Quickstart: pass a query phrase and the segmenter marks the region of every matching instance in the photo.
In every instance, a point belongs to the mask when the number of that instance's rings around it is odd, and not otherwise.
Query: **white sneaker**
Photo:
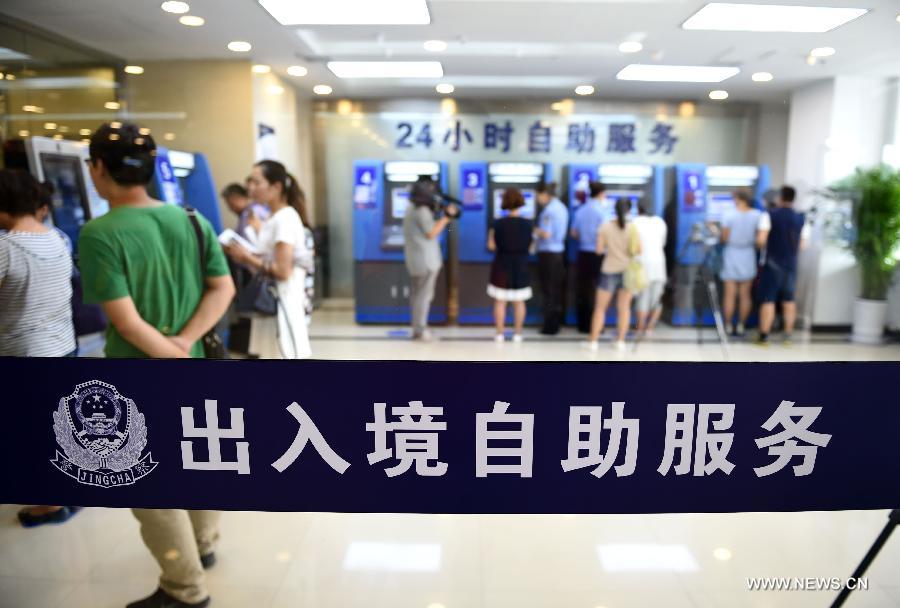
[[[626,345],[625,341],[619,340],[615,342],[615,349],[620,352],[624,352],[626,349]]]
[[[496,334],[494,340],[497,343],[502,343],[506,340],[503,334]]]
[[[583,343],[581,343],[591,351],[594,352],[598,351],[599,345],[598,341],[590,341],[590,340]]]
[[[522,343],[523,341],[523,336],[520,334],[514,334],[512,340],[515,343]]]

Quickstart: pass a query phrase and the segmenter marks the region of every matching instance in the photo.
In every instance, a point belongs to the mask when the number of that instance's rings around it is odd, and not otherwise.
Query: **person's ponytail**
[[[621,230],[624,230],[626,226],[627,217],[632,205],[629,200],[623,197],[618,199],[615,206],[615,210],[617,217],[617,222]]]
[[[300,217],[304,227],[311,228],[307,212],[306,197],[296,178],[292,174],[288,173],[286,177],[286,196],[288,204],[296,210]]]

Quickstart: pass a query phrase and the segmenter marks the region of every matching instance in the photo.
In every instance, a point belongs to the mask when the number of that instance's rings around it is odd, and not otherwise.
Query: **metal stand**
[[[715,240],[703,237],[702,226],[695,228],[691,236],[685,243],[677,257],[679,264],[685,265],[686,256],[692,249],[701,248],[703,256],[694,280],[694,287],[691,294],[696,295],[698,283],[702,285],[707,297],[707,303],[712,313],[719,341],[725,360],[729,359],[728,339],[723,316],[721,311],[715,274],[712,269],[712,255]],[[703,344],[703,302],[698,299],[694,301],[697,332],[697,344]]]
[[[900,509],[893,509],[888,516],[888,522],[874,542],[859,565],[853,573],[851,578],[856,579],[862,578],[865,573],[887,541],[896,527],[900,526]],[[841,608],[853,590],[845,586],[832,604],[830,608]]]

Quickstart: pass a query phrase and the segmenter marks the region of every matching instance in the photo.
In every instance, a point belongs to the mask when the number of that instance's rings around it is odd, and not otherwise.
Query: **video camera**
[[[436,183],[428,176],[421,176],[419,180],[412,185],[412,189],[410,197],[411,202],[418,204],[427,204],[434,210],[436,218],[445,215],[452,219],[457,219],[461,216],[463,207],[461,201],[451,196],[440,191]],[[453,210],[451,213],[451,204]]]

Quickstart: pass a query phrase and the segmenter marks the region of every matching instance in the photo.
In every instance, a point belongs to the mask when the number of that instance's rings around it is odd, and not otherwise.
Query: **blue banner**
[[[896,439],[900,411],[895,400],[899,363],[708,364],[702,363],[509,363],[44,359],[0,359],[7,416],[0,447],[3,481],[0,500],[5,503],[241,510],[441,513],[597,513],[704,512],[882,509],[900,506],[900,457]]]

